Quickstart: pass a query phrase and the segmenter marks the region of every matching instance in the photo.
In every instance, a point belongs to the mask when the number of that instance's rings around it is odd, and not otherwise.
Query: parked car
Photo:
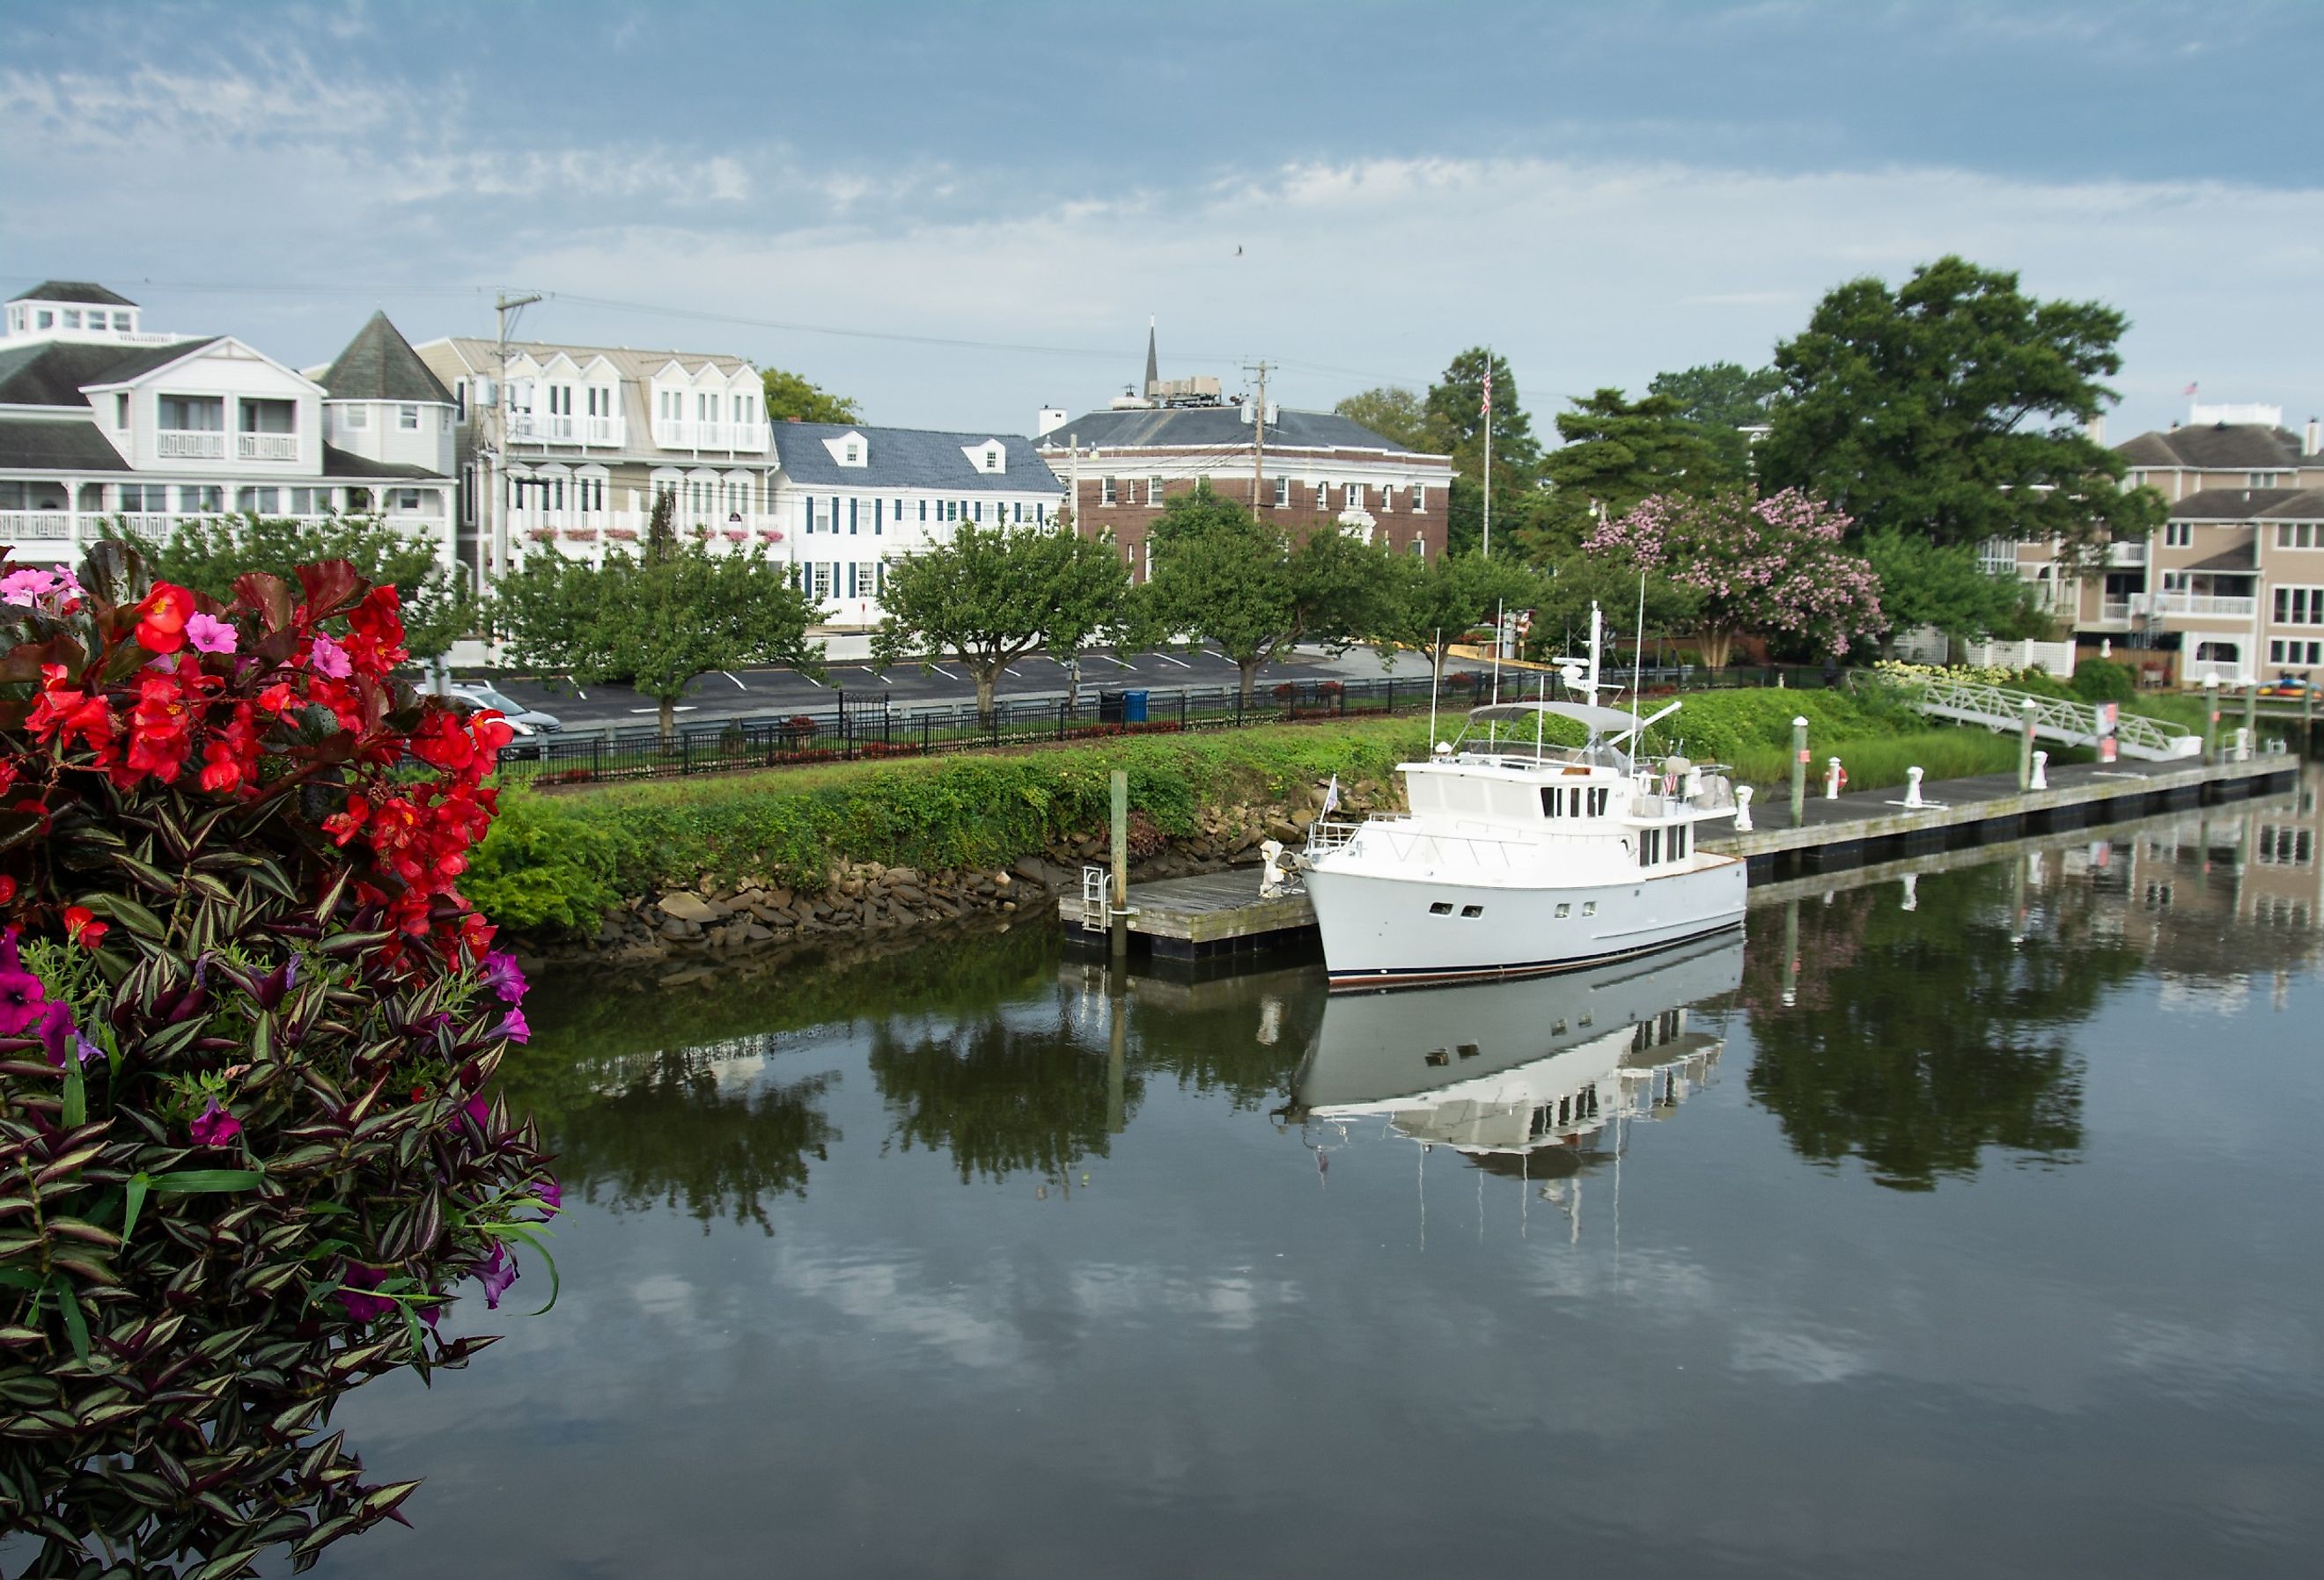
[[[475,707],[486,707],[497,710],[514,725],[521,726],[521,735],[534,733],[554,734],[561,730],[561,722],[557,716],[540,710],[529,708],[484,683],[454,682],[447,688],[450,696]]]

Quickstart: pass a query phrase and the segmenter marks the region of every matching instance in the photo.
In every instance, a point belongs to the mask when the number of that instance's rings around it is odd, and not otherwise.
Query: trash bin
[[[1121,721],[1127,724],[1142,724],[1148,721],[1148,691],[1143,689],[1130,689],[1121,692],[1122,701]]]
[[[1098,695],[1098,719],[1100,723],[1119,725],[1123,722],[1126,693],[1118,689],[1102,689]]]

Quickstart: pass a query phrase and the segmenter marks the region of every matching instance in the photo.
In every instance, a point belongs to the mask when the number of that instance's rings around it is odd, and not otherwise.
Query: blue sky
[[[2169,421],[2194,381],[2206,400],[2280,402],[2292,422],[2324,407],[2324,180],[2310,146],[2324,5],[1319,5],[618,6],[586,4],[105,5],[14,3],[0,13],[0,134],[10,190],[0,227],[12,286],[51,275],[103,280],[148,305],[153,326],[234,333],[298,364],[327,358],[375,305],[414,338],[489,331],[495,287],[554,292],[523,324],[541,337],[745,353],[860,397],[875,421],[1023,430],[1038,405],[1095,406],[1139,372],[1148,315],[1159,318],[1165,372],[1243,379],[1242,364],[1268,357],[1280,400],[1316,406],[1377,382],[1424,384],[1462,346],[1486,340],[1506,354],[1541,426],[1565,395],[1719,357],[1757,363],[1842,278],[1903,273],[1949,250],[2020,273],[2039,294],[2106,299],[2131,315],[2116,435]]]

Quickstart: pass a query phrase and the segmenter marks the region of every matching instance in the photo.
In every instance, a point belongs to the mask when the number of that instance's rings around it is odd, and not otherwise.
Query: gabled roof
[[[2303,520],[2324,519],[2324,489],[2271,488],[2267,489],[2209,488],[2192,494],[2172,504],[2169,513],[2174,521],[2243,522],[2281,519]]]
[[[131,466],[91,422],[81,420],[49,420],[0,417],[0,468],[65,471],[128,471]]]
[[[420,466],[377,461],[354,454],[326,442],[323,446],[322,476],[328,479],[406,479],[442,482],[443,475]]]
[[[85,387],[125,382],[178,360],[214,342],[217,337],[131,348],[111,344],[58,341],[41,342],[0,351],[0,405],[85,406]]]
[[[1063,450],[1069,439],[1105,448],[1251,448],[1255,429],[1234,406],[1094,411],[1054,428],[1039,442],[1044,448]],[[1336,413],[1291,410],[1280,409],[1267,427],[1266,439],[1270,448],[1346,448],[1404,455],[1416,453]]]
[[[329,399],[452,405],[451,394],[382,311],[375,311],[319,380]]]
[[[97,283],[85,282],[47,281],[9,298],[9,301],[35,300],[51,302],[70,302],[135,308],[138,304]]]
[[[2302,458],[2301,437],[2282,428],[2256,424],[2235,425],[2219,424],[2198,428],[2187,427],[2140,434],[2116,448],[2133,466],[2212,470],[2272,469],[2300,465]]]
[[[854,424],[777,423],[772,424],[773,446],[786,477],[803,486],[840,488],[867,492],[893,487],[945,489],[956,492],[1064,493],[1063,485],[1028,439],[976,432],[945,432]],[[853,434],[865,442],[865,465],[845,467],[833,457],[826,441]],[[1004,447],[1004,470],[997,473],[980,470],[969,458],[968,448],[982,455],[983,446],[998,438]]]

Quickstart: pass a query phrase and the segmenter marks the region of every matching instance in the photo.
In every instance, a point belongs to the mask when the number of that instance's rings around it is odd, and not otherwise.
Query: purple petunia
[[[513,1008],[507,1012],[495,1034],[512,1041],[522,1043],[529,1042],[530,1028],[521,1010]]]
[[[503,1243],[495,1243],[491,1259],[475,1273],[484,1289],[488,1309],[496,1309],[501,1297],[520,1276],[516,1261]]]
[[[196,1144],[205,1147],[222,1147],[241,1133],[242,1123],[220,1104],[217,1097],[210,1097],[202,1113],[190,1123],[189,1131]]]
[[[394,1312],[394,1300],[364,1292],[377,1289],[388,1276],[386,1270],[349,1262],[337,1297],[342,1302],[351,1320],[366,1323]]]
[[[11,928],[0,936],[0,1036],[20,1036],[41,1019],[46,1003],[44,984],[22,966],[16,941],[16,929]]]
[[[317,673],[328,679],[340,679],[347,678],[352,672],[351,661],[343,649],[328,636],[318,635],[314,640],[309,660],[309,667]]]
[[[546,1178],[534,1187],[533,1195],[542,1206],[546,1215],[553,1216],[561,1211],[561,1185],[555,1178]]]
[[[235,628],[229,624],[207,614],[198,612],[189,616],[184,630],[188,642],[197,651],[211,654],[226,654],[235,652],[238,638]]]
[[[529,990],[529,984],[514,956],[506,952],[493,951],[485,956],[481,967],[484,984],[505,1003],[513,1005],[521,1003]]]
[[[95,1045],[79,1033],[69,1006],[63,1003],[51,1001],[42,1006],[37,1024],[37,1033],[42,1044],[49,1063],[61,1069],[66,1067],[69,1054],[76,1054],[84,1067],[98,1052]]]

